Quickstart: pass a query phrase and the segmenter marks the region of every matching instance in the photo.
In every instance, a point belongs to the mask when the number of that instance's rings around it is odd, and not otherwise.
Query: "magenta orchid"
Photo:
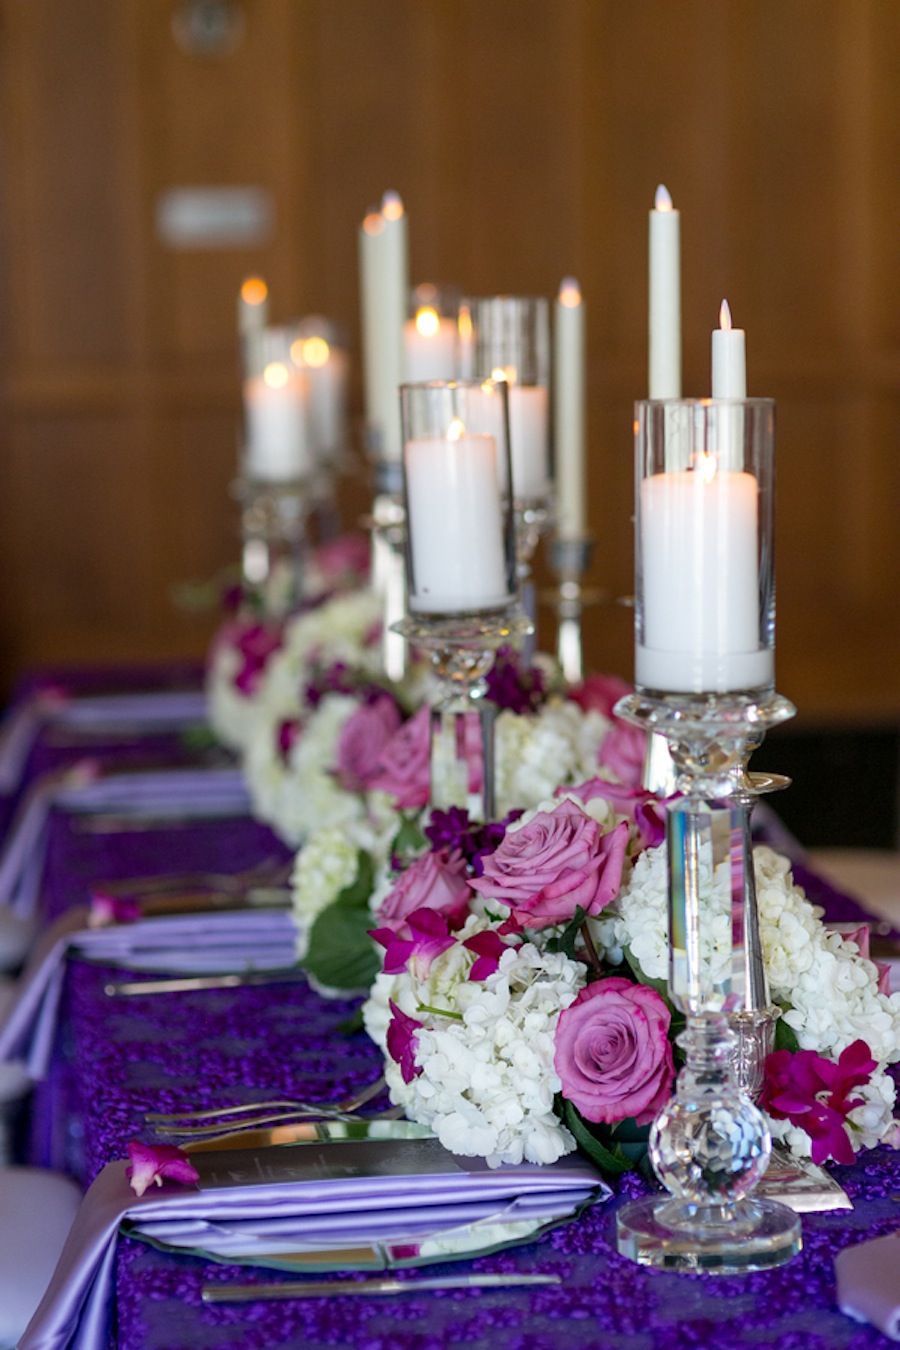
[[[392,1019],[388,1026],[386,1037],[386,1045],[389,1056],[399,1065],[404,1082],[409,1083],[423,1071],[415,1062],[416,1050],[416,1034],[421,1028],[421,1024],[404,1012],[391,1000],[389,1004],[392,1014]]]
[[[765,1078],[760,1105],[778,1120],[786,1119],[810,1135],[812,1161],[820,1165],[830,1157],[839,1163],[853,1164],[855,1154],[847,1130],[849,1112],[863,1104],[863,1098],[850,1096],[853,1090],[866,1084],[877,1065],[865,1041],[858,1039],[843,1051],[836,1063],[810,1050],[778,1051],[768,1056],[765,1067]]]
[[[105,927],[114,924],[135,922],[142,917],[142,910],[138,901],[131,897],[117,896],[102,892],[92,892],[88,917],[88,927],[93,928]]]
[[[149,1145],[137,1140],[130,1140],[127,1146],[130,1164],[126,1171],[126,1176],[138,1198],[152,1185],[162,1186],[164,1179],[186,1185],[193,1185],[199,1181],[199,1174],[182,1149],[172,1145]]]
[[[244,696],[251,697],[257,692],[265,669],[269,659],[281,646],[282,636],[281,630],[261,623],[255,623],[240,632],[235,645],[242,660],[241,665],[234,678],[235,687]]]
[[[407,939],[396,934],[392,928],[381,928],[369,931],[369,936],[386,948],[383,969],[386,974],[397,974],[408,968],[417,980],[426,980],[435,959],[452,946],[456,940],[450,932],[446,916],[432,909],[421,908],[408,915],[406,921],[410,935]]]
[[[497,971],[500,959],[509,944],[505,943],[495,930],[487,930],[473,935],[462,942],[462,946],[476,954],[476,958],[469,975],[469,979],[475,981],[484,981]]]

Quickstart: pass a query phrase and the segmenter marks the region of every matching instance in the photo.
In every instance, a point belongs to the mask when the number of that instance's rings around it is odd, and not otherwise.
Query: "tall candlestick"
[[[384,231],[382,239],[383,259],[383,286],[381,303],[380,330],[383,352],[381,366],[383,388],[379,399],[382,417],[382,457],[388,461],[399,462],[402,452],[402,440],[399,389],[404,377],[403,329],[409,288],[408,271],[408,241],[407,220],[402,202],[397,192],[385,192],[381,212],[384,222]]]
[[[585,438],[585,350],[584,305],[577,281],[568,277],[562,283],[555,307],[555,404],[554,415],[557,499],[557,536],[561,539],[583,538],[585,530],[585,493],[584,470]]]
[[[381,237],[384,231],[384,220],[379,210],[373,208],[366,215],[360,228],[359,238],[360,289],[365,418],[368,434],[380,438],[382,418],[379,400],[383,389],[383,380],[381,372],[382,345],[380,341],[381,273],[379,250]]]
[[[745,400],[747,394],[746,371],[746,347],[744,330],[733,328],[730,308],[727,301],[723,299],[720,310],[720,326],[712,332],[711,354],[712,358],[712,398]]]
[[[268,321],[268,289],[264,280],[258,276],[249,276],[244,281],[239,292],[237,306],[237,322],[239,337],[244,338],[250,333],[262,331]]]
[[[649,397],[653,399],[678,398],[681,394],[681,310],[680,287],[680,214],[673,207],[670,195],[664,185],[657,187],[654,209],[649,213]]]
[[[414,574],[411,580],[410,609],[432,613],[448,613],[497,608],[509,602],[503,538],[503,517],[495,438],[486,434],[468,434],[460,422],[445,436],[408,440],[404,452],[410,550]]]

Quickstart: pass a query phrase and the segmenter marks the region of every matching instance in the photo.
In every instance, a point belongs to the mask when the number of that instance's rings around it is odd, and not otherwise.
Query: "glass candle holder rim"
[[[546,295],[513,293],[503,293],[491,295],[474,295],[464,294],[462,303],[467,304],[502,302],[529,303],[545,305],[549,307],[550,299]]]
[[[450,389],[457,388],[475,391],[490,386],[497,387],[509,385],[509,381],[491,376],[478,377],[456,377],[446,380],[436,379],[421,381],[405,381],[397,388],[401,392],[405,390]]]
[[[734,406],[768,408],[774,409],[776,402],[775,397],[761,396],[754,396],[742,398],[714,398],[710,396],[684,396],[665,398],[643,398],[635,401],[635,408],[650,407],[730,407]]]

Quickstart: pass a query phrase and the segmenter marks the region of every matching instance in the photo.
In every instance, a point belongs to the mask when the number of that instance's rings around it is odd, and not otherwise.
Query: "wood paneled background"
[[[200,654],[211,624],[174,610],[173,584],[212,573],[237,557],[236,514],[228,496],[239,407],[234,299],[244,274],[258,268],[270,281],[274,320],[320,311],[342,322],[358,352],[357,223],[388,186],[401,191],[410,217],[413,280],[453,280],[471,293],[553,293],[564,274],[578,275],[589,306],[590,510],[597,546],[592,579],[615,597],[632,590],[630,404],[646,390],[646,218],[657,182],[665,181],[682,213],[685,393],[708,391],[708,340],[723,295],[747,333],[751,392],[778,399],[779,686],[811,721],[895,720],[900,712],[900,172],[900,7],[895,0],[240,0],[245,35],[230,56],[188,56],[173,40],[174,0],[0,0],[2,218],[0,222],[0,633],[3,682],[33,662]],[[172,186],[258,184],[274,194],[278,215],[272,241],[260,249],[172,250],[155,234],[157,198]],[[613,604],[591,612],[588,637],[592,665],[631,673],[631,613]],[[348,519],[365,499],[362,483],[346,488]]]

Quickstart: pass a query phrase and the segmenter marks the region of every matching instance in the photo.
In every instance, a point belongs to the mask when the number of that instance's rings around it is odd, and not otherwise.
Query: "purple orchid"
[[[135,922],[142,917],[142,910],[139,902],[132,897],[116,896],[101,892],[91,892],[90,905],[87,923],[90,928],[97,928],[115,924]]]
[[[199,1174],[182,1149],[172,1145],[150,1145],[132,1139],[127,1146],[130,1164],[126,1171],[126,1176],[137,1196],[142,1196],[153,1183],[161,1187],[164,1179],[190,1186],[199,1181]]]
[[[416,1064],[416,1034],[421,1026],[415,1019],[407,1015],[392,1000],[388,1002],[393,1015],[387,1029],[386,1040],[387,1050],[393,1060],[399,1064],[404,1083],[410,1083],[413,1078],[422,1073],[422,1067]]]
[[[405,918],[411,937],[400,937],[390,928],[381,928],[369,931],[369,936],[386,948],[383,969],[385,974],[397,974],[408,968],[417,980],[426,980],[435,959],[452,946],[456,940],[449,930],[446,916],[432,909],[421,908],[414,911]]]
[[[471,821],[466,808],[452,807],[446,811],[433,810],[429,824],[423,831],[432,845],[433,851],[460,852],[476,878],[483,874],[483,858],[496,850],[502,842],[509,824],[523,815],[521,810],[513,811],[501,821],[482,824]]]
[[[854,1152],[846,1126],[850,1111],[863,1104],[863,1098],[850,1096],[852,1090],[867,1083],[877,1065],[866,1042],[859,1038],[845,1049],[835,1063],[810,1050],[777,1051],[766,1058],[765,1080],[759,1104],[776,1119],[786,1119],[810,1135],[812,1161],[819,1166],[830,1157],[839,1163],[853,1164]]]
[[[500,959],[509,944],[505,943],[495,930],[487,930],[476,934],[461,942],[465,948],[475,953],[476,958],[469,975],[469,981],[484,981],[497,971]]]

